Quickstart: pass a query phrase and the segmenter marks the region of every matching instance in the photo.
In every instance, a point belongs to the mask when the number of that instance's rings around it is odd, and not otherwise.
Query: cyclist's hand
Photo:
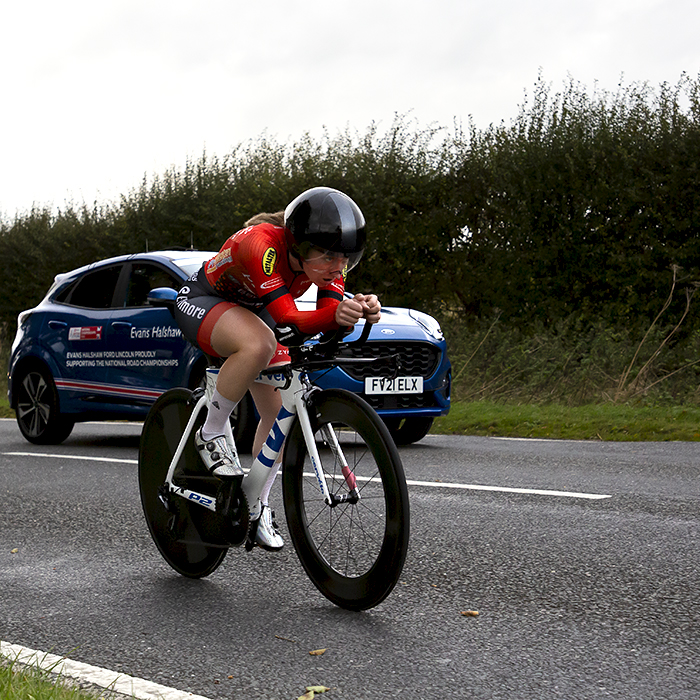
[[[376,296],[372,294],[371,295],[357,294],[351,299],[345,299],[337,306],[335,317],[336,322],[341,326],[353,326],[363,317],[371,324],[375,323],[380,320],[381,312],[381,306]]]
[[[369,324],[373,324],[378,322],[381,317],[381,305],[376,295],[372,294],[365,295],[359,294],[353,298],[362,304],[363,308],[363,316]]]
[[[335,319],[339,326],[344,327],[354,326],[363,316],[364,310],[362,303],[356,297],[351,299],[345,299],[336,307]]]

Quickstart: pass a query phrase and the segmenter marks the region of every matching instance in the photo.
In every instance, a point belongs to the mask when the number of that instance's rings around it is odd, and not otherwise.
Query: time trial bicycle
[[[322,389],[314,385],[310,375],[337,366],[373,362],[377,359],[342,356],[343,349],[366,341],[372,325],[365,323],[360,339],[341,343],[342,333],[290,349],[291,363],[265,370],[257,380],[279,388],[283,404],[271,432],[255,460],[270,467],[282,452],[282,491],[285,515],[291,540],[306,573],[320,592],[336,605],[351,610],[370,609],[385,599],[397,584],[406,558],[409,540],[409,501],[403,466],[397,449],[381,418],[360,396],[341,389]],[[249,550],[253,548],[255,520],[251,526],[250,508],[257,504],[265,479],[252,478],[265,470],[251,469],[241,481],[223,480],[209,474],[196,451],[193,436],[204,420],[209,399],[216,382],[216,368],[207,369],[206,390],[172,389],[159,396],[149,412],[141,435],[138,472],[142,505],[152,538],[167,563],[182,575],[194,578],[207,576],[218,568],[231,546],[244,546]],[[394,358],[393,375],[398,371],[398,358]],[[234,444],[230,425],[226,439]]]

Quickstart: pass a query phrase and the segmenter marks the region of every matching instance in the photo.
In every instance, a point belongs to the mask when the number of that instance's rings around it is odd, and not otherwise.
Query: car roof
[[[101,266],[120,263],[130,260],[146,260],[166,262],[172,263],[179,267],[184,264],[191,263],[203,262],[211,258],[215,253],[211,251],[202,251],[190,249],[184,250],[161,250],[157,251],[127,254],[112,257],[93,262],[66,272],[57,274],[54,279],[54,284],[62,282],[63,280],[77,276],[91,269]]]

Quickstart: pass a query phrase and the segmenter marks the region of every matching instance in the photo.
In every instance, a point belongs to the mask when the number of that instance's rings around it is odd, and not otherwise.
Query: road
[[[306,685],[321,684],[333,689],[324,696],[330,699],[440,698],[695,699],[700,697],[700,445],[688,443],[599,443],[432,436],[401,452],[410,486],[412,542],[401,582],[384,604],[361,614],[340,610],[325,600],[306,578],[290,546],[278,553],[233,551],[209,579],[194,581],[177,576],[161,559],[149,537],[141,512],[136,479],[139,424],[80,424],[63,446],[37,447],[23,441],[13,421],[0,421],[0,638],[218,700],[243,698],[292,699],[302,694]],[[282,510],[277,485],[272,498]]]

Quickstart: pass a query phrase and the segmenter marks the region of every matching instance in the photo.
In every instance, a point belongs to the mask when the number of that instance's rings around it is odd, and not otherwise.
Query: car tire
[[[387,417],[383,419],[396,445],[408,445],[419,441],[427,435],[433,423],[434,418],[426,417],[415,417],[401,418]]]
[[[17,422],[22,435],[31,443],[43,445],[62,443],[70,434],[76,421],[61,415],[58,394],[54,380],[48,370],[37,366],[29,366],[25,369],[21,369],[18,377],[14,382],[17,399],[15,405]]]

